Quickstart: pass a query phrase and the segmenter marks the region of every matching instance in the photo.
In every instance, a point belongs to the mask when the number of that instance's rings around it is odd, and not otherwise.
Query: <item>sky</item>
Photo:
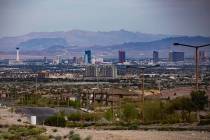
[[[210,0],[0,0],[0,37],[9,36],[14,36],[26,34],[32,32],[42,32],[65,31],[75,29],[95,31],[107,31],[124,29],[131,31],[137,31],[145,33],[160,34],[188,35],[192,36],[197,35],[210,36]]]

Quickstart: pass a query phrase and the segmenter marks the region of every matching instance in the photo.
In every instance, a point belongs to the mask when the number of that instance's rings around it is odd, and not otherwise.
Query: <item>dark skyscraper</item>
[[[159,55],[158,51],[153,51],[153,63],[157,63],[159,60]]]
[[[184,52],[169,52],[169,61],[172,62],[184,61]]]
[[[85,53],[85,63],[87,64],[91,64],[91,50],[86,50]]]
[[[46,64],[49,63],[47,61],[47,57],[45,56],[43,60],[45,65]]]
[[[124,63],[125,61],[125,51],[120,50],[119,53],[119,63]]]

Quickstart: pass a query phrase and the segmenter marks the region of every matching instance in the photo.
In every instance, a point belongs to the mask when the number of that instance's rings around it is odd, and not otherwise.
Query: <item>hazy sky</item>
[[[5,36],[10,36],[19,35],[31,32],[50,31],[66,31],[74,29],[97,31],[106,31],[123,29],[127,30],[158,34],[168,34],[191,35],[201,35],[210,36],[210,0],[0,0],[0,37]]]

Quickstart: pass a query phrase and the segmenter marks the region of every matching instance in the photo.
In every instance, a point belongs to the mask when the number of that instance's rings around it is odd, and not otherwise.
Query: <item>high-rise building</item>
[[[158,51],[153,51],[153,63],[157,63],[159,60],[159,55]]]
[[[44,64],[47,64],[48,62],[46,55],[43,60]]]
[[[53,60],[54,62],[52,63],[56,64],[56,65],[61,63],[62,61],[61,55],[57,55],[55,59]]]
[[[199,51],[198,55],[199,61],[203,61],[205,58],[205,52],[203,51]]]
[[[198,57],[200,62],[206,62],[208,59],[208,55],[206,51],[199,51]]]
[[[91,54],[91,50],[86,50],[85,52],[84,61],[85,59],[85,64],[91,64],[91,58],[92,60]]]
[[[171,51],[170,53],[169,51],[169,61],[171,62],[175,62],[184,61],[184,52],[175,52]]]
[[[77,62],[75,63],[80,64],[84,64],[84,60],[83,57],[79,57],[78,59],[77,57]]]
[[[119,63],[124,63],[125,61],[125,51],[120,50],[119,53]]]
[[[73,64],[77,64],[77,57],[73,57],[73,61],[72,59]]]

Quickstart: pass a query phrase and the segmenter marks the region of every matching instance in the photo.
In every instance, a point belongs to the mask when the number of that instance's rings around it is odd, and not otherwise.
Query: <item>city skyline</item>
[[[148,140],[173,140],[177,139],[192,140],[210,139],[210,32],[209,28],[210,22],[210,0],[76,0],[0,0],[0,112],[0,140],[22,139],[35,140],[50,140],[54,139],[65,140],[137,140],[141,139]]]

